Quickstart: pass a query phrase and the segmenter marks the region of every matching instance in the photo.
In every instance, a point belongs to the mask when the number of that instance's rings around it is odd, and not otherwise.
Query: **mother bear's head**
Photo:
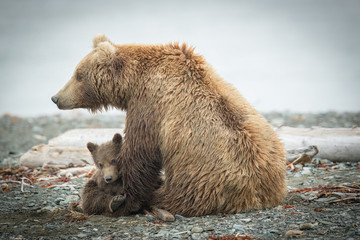
[[[129,91],[129,80],[131,80],[130,74],[125,74],[123,70],[125,64],[124,57],[121,53],[120,47],[115,45],[104,35],[97,35],[93,40],[93,49],[88,55],[83,58],[77,66],[72,77],[60,91],[50,99],[61,109],[87,108],[91,111],[101,110],[103,108],[107,109],[110,105],[122,109],[126,109]]]

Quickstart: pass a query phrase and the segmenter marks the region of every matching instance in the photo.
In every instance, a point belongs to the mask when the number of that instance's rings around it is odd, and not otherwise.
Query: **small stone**
[[[242,221],[246,223],[248,223],[252,221],[251,218],[245,218],[243,219],[239,219]]]
[[[55,209],[55,208],[50,206],[46,206],[46,207],[41,208],[41,211],[54,211]]]
[[[203,232],[203,228],[199,227],[193,227],[191,230],[192,233],[202,233]]]
[[[300,230],[309,230],[313,228],[313,225],[310,223],[305,223],[300,225]]]
[[[274,233],[279,234],[279,231],[275,229],[270,229],[269,231],[270,233]]]
[[[197,239],[201,239],[202,237],[200,233],[194,233],[191,235],[192,239],[197,240]]]
[[[204,231],[205,232],[210,231],[214,231],[215,229],[215,228],[211,226],[208,226],[203,229]]]
[[[331,222],[326,221],[318,219],[319,222],[326,225],[333,225],[333,223]]]
[[[88,235],[84,233],[81,233],[77,234],[77,237],[82,238],[86,238],[87,236]]]
[[[305,167],[314,168],[315,166],[315,164],[311,163],[307,163],[306,162]]]
[[[62,198],[56,198],[55,200],[55,204],[59,205],[61,203],[59,202],[66,201]]]
[[[297,229],[299,226],[296,224],[290,224],[289,227],[291,229]]]
[[[298,178],[302,177],[302,174],[300,172],[296,172],[294,175],[294,177]]]
[[[151,215],[147,214],[145,216],[148,221],[152,221],[156,219]]]
[[[235,224],[233,225],[233,229],[235,229],[237,231],[244,231],[244,229],[241,225]]]
[[[286,236],[301,235],[302,235],[303,231],[297,230],[290,230],[286,232],[285,235]]]
[[[303,165],[301,164],[296,164],[294,167],[297,169],[302,170],[303,169]]]
[[[184,217],[178,214],[174,214],[176,215],[174,216],[176,220],[183,220],[184,218]]]
[[[301,173],[301,174],[306,175],[312,175],[312,172],[310,167],[303,167],[303,169]]]
[[[341,163],[337,166],[339,166],[339,170],[344,170],[348,169],[347,165],[345,163]]]
[[[341,212],[340,215],[345,218],[351,219],[351,215],[349,213],[345,212]]]
[[[317,202],[328,202],[338,199],[335,197],[331,197],[329,198],[321,198],[314,200]]]
[[[77,195],[68,195],[70,196],[66,196],[65,201],[68,202],[75,202],[79,201],[80,197]]]
[[[161,230],[154,236],[156,237],[163,238],[169,235],[168,231],[162,230]]]

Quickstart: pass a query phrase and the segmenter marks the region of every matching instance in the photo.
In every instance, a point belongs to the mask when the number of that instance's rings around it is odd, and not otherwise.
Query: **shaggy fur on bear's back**
[[[144,205],[154,203],[174,214],[181,214],[187,216],[195,216],[219,213],[233,213],[246,210],[263,208],[280,204],[283,200],[286,192],[285,175],[285,156],[282,144],[269,124],[233,87],[222,80],[200,55],[195,54],[192,49],[183,44],[155,45],[115,45],[103,37],[94,39],[94,50],[79,63],[72,79],[52,99],[60,109],[85,108],[95,111],[104,107],[113,106],[127,111],[125,131],[125,140],[119,157],[123,160],[122,171],[125,191],[127,195],[125,207],[130,209],[138,204]],[[156,190],[156,180],[162,167],[166,170],[166,176],[163,186]]]

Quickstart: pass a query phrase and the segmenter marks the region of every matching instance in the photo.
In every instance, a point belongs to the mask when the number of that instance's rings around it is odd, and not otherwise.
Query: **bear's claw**
[[[110,212],[114,212],[115,211],[125,202],[126,196],[124,195],[116,195],[118,196],[114,196],[110,202],[109,206]]]

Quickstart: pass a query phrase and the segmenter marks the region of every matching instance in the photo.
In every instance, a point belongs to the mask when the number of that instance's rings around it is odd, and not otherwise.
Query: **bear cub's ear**
[[[96,35],[93,39],[93,47],[94,49],[97,48],[100,43],[106,42],[111,43],[109,39],[103,34],[100,34]]]
[[[98,148],[98,145],[90,142],[88,142],[87,145],[88,150],[92,153]]]
[[[116,133],[113,137],[112,141],[116,144],[121,144],[122,142],[122,136],[118,133]]]

